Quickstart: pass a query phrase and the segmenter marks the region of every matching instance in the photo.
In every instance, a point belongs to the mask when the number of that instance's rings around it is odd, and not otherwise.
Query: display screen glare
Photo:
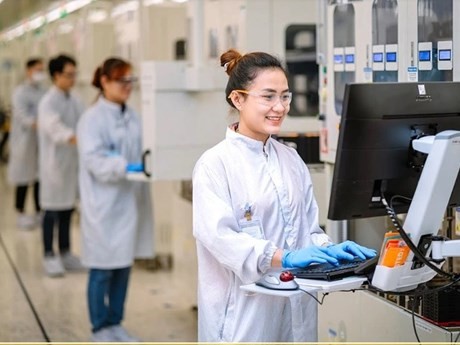
[[[428,50],[424,50],[426,51],[420,51],[419,54],[419,61],[431,61],[431,52]]]
[[[345,62],[348,63],[354,63],[354,54],[346,54],[345,58]]]
[[[389,62],[396,62],[397,60],[397,56],[396,52],[387,52],[386,55],[386,61]]]
[[[438,56],[440,61],[450,61],[451,59],[451,50],[439,50]]]
[[[373,53],[373,62],[380,63],[378,62],[383,62],[383,53],[379,52],[380,53]]]

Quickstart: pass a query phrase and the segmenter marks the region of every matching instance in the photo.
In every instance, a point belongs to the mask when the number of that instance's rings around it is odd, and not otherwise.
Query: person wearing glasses
[[[304,267],[312,263],[328,263],[337,264],[339,259],[353,259],[354,255],[364,258],[374,256],[376,252],[349,241],[335,245],[318,225],[318,207],[314,197],[311,179],[308,169],[296,151],[271,137],[279,133],[281,125],[288,112],[292,96],[287,82],[286,73],[278,59],[266,53],[256,52],[243,55],[232,49],[221,55],[220,61],[229,77],[225,92],[227,103],[239,113],[239,121],[227,128],[225,140],[205,152],[197,162],[193,174],[193,231],[197,245],[198,267],[198,342],[309,342],[317,340],[317,306],[315,300],[305,294],[297,294],[289,298],[258,294],[250,294],[240,289],[241,285],[253,283],[271,269]]]
[[[83,269],[79,259],[71,253],[70,229],[71,217],[77,198],[78,167],[77,140],[75,132],[78,120],[84,110],[84,106],[78,97],[71,92],[76,80],[76,63],[73,58],[65,55],[59,55],[49,61],[49,73],[53,84],[40,101],[38,108],[39,169],[40,193],[40,204],[44,211],[43,222],[44,260],[44,269],[48,276],[55,277],[64,275],[65,271],[75,271]],[[54,229],[56,225],[58,229],[58,246],[60,255],[56,254],[53,248]]]
[[[90,268],[87,295],[92,332],[91,340],[98,342],[135,342],[140,340],[130,334],[121,326],[130,273],[134,257],[153,257],[153,239],[152,210],[148,185],[141,182],[129,180],[128,175],[143,170],[141,159],[142,154],[141,125],[139,118],[133,109],[126,104],[130,96],[136,78],[132,74],[132,67],[130,63],[118,58],[108,58],[95,72],[92,84],[101,92],[97,100],[83,115],[78,126],[80,172],[79,176],[82,216],[81,228],[82,232],[82,261],[85,266]]]

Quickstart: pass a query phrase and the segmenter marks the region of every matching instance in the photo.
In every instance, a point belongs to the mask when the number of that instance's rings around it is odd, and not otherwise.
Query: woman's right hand
[[[307,266],[313,263],[330,263],[334,265],[338,265],[338,260],[331,256],[327,254],[327,250],[325,247],[321,247],[312,245],[308,247],[293,251],[284,250],[282,257],[282,268],[302,268]]]

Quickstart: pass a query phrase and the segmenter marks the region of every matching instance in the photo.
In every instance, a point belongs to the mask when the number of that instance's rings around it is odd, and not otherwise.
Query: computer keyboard
[[[290,270],[296,278],[309,279],[320,279],[329,281],[343,278],[349,276],[356,275],[355,270],[359,268],[361,265],[365,265],[370,263],[370,261],[375,261],[375,259],[363,260],[356,257],[353,261],[343,260],[339,261],[338,267],[328,263],[321,264],[311,265],[305,268],[301,268],[295,269]]]

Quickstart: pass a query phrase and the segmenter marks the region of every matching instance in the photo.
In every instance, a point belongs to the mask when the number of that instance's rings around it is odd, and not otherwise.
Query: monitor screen
[[[345,61],[347,64],[354,63],[354,54],[346,54],[345,57]]]
[[[425,50],[423,51],[419,51],[419,61],[425,62],[430,61],[431,61],[431,52],[429,50]]]
[[[373,53],[373,62],[377,63],[382,62],[383,62],[383,53],[381,52],[376,52],[378,53]]]
[[[397,60],[397,53],[395,52],[387,52],[386,55],[386,61],[389,62],[396,62]]]
[[[337,64],[343,64],[343,55],[339,54],[335,54],[337,55],[334,55],[334,63]]]
[[[457,98],[460,93],[460,82],[394,83],[380,83],[350,84],[346,86],[332,183],[328,219],[340,220],[387,215],[379,197],[383,189],[388,200],[394,195],[400,195],[411,198],[414,194],[423,164],[424,156],[411,150],[411,141],[419,136],[435,134],[448,129],[460,130],[460,103]],[[460,185],[458,178],[449,202],[452,206],[460,204]],[[409,209],[406,203],[395,203],[396,213],[405,213]]]
[[[452,51],[450,49],[448,50],[439,50],[438,55],[439,60],[442,61],[450,61],[451,59],[451,55]]]

